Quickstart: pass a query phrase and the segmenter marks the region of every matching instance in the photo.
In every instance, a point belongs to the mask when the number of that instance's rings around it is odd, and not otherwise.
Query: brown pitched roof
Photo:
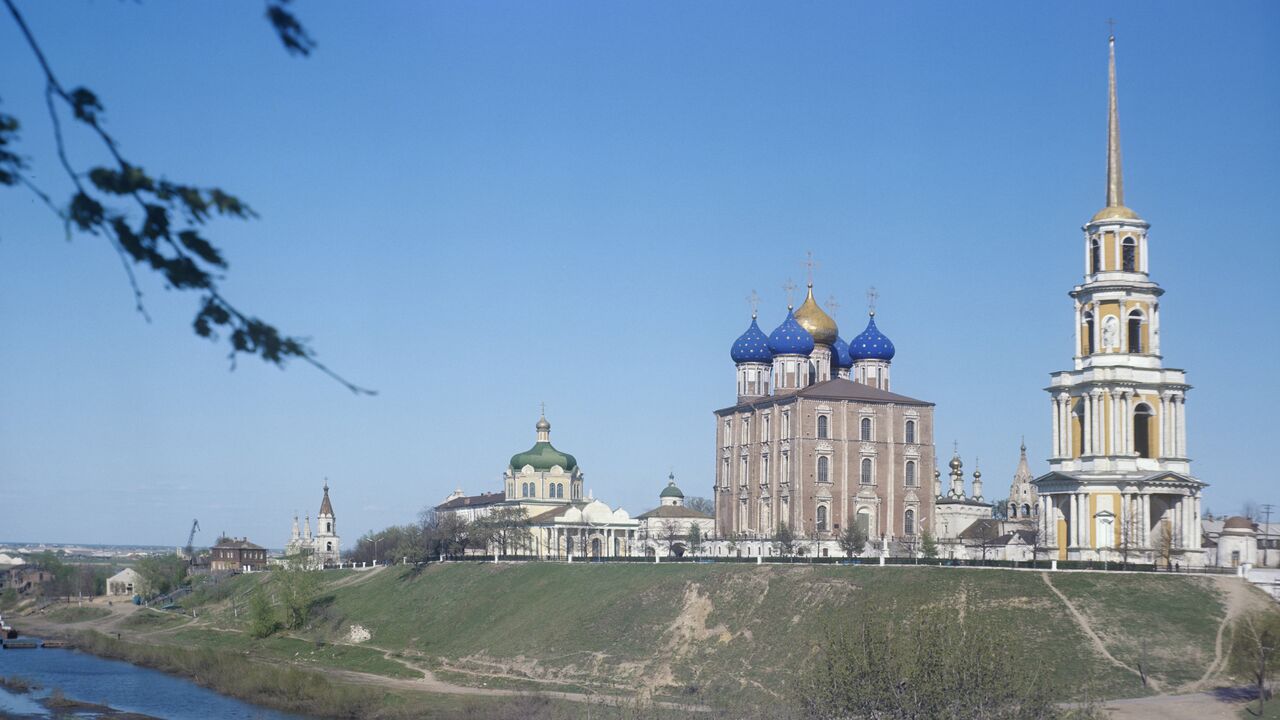
[[[793,393],[785,395],[775,395],[723,409],[732,410],[743,407],[768,405],[794,397],[813,399],[861,401],[865,402],[906,404],[932,407],[933,403],[886,391],[867,385],[842,378],[832,379],[814,384]]]
[[[458,497],[436,506],[435,510],[455,510],[470,507],[486,506],[498,503],[505,500],[505,493],[499,490],[498,492],[484,493],[478,495]]]
[[[324,492],[321,507],[320,505],[319,515],[322,516],[326,515],[333,516],[334,514],[329,496],[327,482],[324,487]]]
[[[704,519],[712,519],[711,516],[684,506],[664,505],[646,512],[636,517],[637,520],[652,518]]]

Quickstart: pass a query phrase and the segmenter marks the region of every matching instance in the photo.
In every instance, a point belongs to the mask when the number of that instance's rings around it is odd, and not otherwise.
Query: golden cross
[[[756,291],[752,289],[751,293],[746,299],[752,309],[752,314],[753,318],[757,315],[760,299]]]
[[[830,295],[825,304],[828,309],[831,313],[833,317],[837,315],[840,305],[834,295]]]
[[[1110,30],[1110,34],[1114,37],[1114,28],[1117,23],[1113,18],[1108,18],[1106,22],[1108,25]]]
[[[545,417],[545,402],[540,402],[540,415],[544,417]]]
[[[789,277],[782,288],[787,295],[788,305],[789,307],[793,305],[793,294],[797,287]]]
[[[804,264],[806,268],[808,284],[812,287],[813,281],[813,272],[819,265],[818,261],[814,260],[812,251],[806,251],[806,260]]]
[[[879,297],[879,293],[873,285],[868,291],[867,294],[869,311],[874,315],[876,301]]]

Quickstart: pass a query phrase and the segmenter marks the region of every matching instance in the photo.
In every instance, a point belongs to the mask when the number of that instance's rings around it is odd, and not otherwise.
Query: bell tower
[[[1035,481],[1039,520],[1047,545],[1056,545],[1059,559],[1099,560],[1111,557],[1119,547],[1126,553],[1151,553],[1165,538],[1190,565],[1201,562],[1199,519],[1200,490],[1206,485],[1191,476],[1187,448],[1185,396],[1189,388],[1184,370],[1165,368],[1161,353],[1159,299],[1165,291],[1150,278],[1148,223],[1125,204],[1117,95],[1115,37],[1109,39],[1105,206],[1083,226],[1083,282],[1072,288],[1075,334],[1072,370],[1052,373],[1050,387],[1052,419],[1050,472]]]

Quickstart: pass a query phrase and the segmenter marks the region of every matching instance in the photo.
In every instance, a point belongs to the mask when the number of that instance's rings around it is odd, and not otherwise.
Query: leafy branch
[[[0,113],[0,185],[23,185],[37,195],[63,222],[69,238],[73,230],[106,239],[121,259],[139,312],[149,321],[134,265],[156,272],[169,289],[199,293],[201,303],[192,325],[198,336],[218,341],[225,333],[233,369],[238,354],[251,354],[282,368],[290,358],[303,360],[357,394],[377,394],[343,378],[321,362],[306,339],[285,335],[277,327],[239,309],[220,292],[219,281],[228,264],[222,253],[203,233],[213,218],[251,220],[258,216],[246,202],[219,187],[206,187],[152,176],[140,165],[125,159],[115,138],[103,127],[104,104],[86,87],[67,88],[57,78],[41,48],[13,0],[3,0],[42,69],[45,80],[45,100],[54,135],[58,161],[75,189],[65,208],[57,204],[26,175],[26,160],[11,149],[21,126],[15,117]],[[113,163],[78,172],[68,156],[60,110],[93,134],[108,151]],[[287,0],[269,2],[266,16],[291,54],[308,55],[315,45],[297,18],[283,8]]]

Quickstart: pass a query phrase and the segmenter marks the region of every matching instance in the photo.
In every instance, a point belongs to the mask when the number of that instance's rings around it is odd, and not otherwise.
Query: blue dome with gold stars
[[[770,335],[768,340],[769,348],[774,355],[794,354],[799,355],[809,355],[814,348],[814,340],[812,335],[795,319],[793,311],[789,308],[786,318]]]
[[[866,329],[849,343],[849,353],[854,361],[870,359],[889,361],[895,356],[895,349],[893,344],[876,326],[873,311],[870,315]]]
[[[852,367],[853,362],[848,343],[838,336],[832,346],[834,353],[837,368],[847,369]]]
[[[731,350],[731,357],[735,363],[745,363],[749,362],[768,363],[772,361],[772,353],[769,348],[769,339],[758,326],[756,318],[753,313],[751,325],[733,344]]]

